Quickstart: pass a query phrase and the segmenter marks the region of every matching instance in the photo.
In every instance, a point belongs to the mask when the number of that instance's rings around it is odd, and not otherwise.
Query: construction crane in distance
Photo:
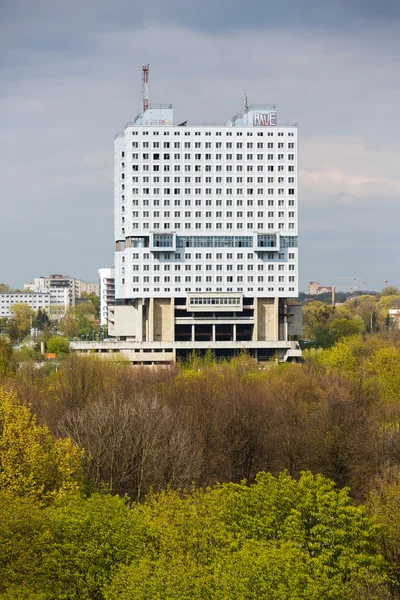
[[[343,286],[345,287],[349,287],[355,291],[359,290],[358,289],[357,283],[358,281],[362,282],[362,278],[358,277],[337,277],[333,279],[340,280],[338,279],[347,280],[351,280],[354,282],[353,286]]]

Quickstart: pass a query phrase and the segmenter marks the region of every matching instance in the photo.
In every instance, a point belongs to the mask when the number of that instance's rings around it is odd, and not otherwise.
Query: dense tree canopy
[[[261,472],[253,485],[227,484],[203,491],[194,489],[189,493],[167,492],[151,497],[142,509],[151,540],[139,561],[120,568],[106,594],[107,600],[143,600],[154,597],[184,599],[194,598],[271,599],[332,599],[355,598],[373,582],[380,589],[384,588],[383,561],[378,551],[377,533],[365,510],[352,504],[346,490],[338,491],[330,480],[304,472],[297,483],[285,472],[277,478]]]
[[[186,363],[166,368],[137,368],[90,356],[67,355],[57,371],[33,362],[20,362],[13,347],[3,338],[0,343],[1,386],[0,391],[0,600],[95,599],[209,599],[232,598],[390,600],[400,597],[399,525],[400,521],[400,333],[393,329],[378,333],[349,335],[348,330],[328,348],[305,350],[303,364],[261,364],[244,354],[228,362],[217,362],[210,351],[204,358],[194,353]],[[335,319],[358,323],[345,311],[339,309],[325,321],[327,333]]]
[[[382,331],[396,325],[388,319],[389,309],[400,307],[400,291],[393,286],[382,289],[381,294],[362,294],[347,298],[346,302],[338,303],[334,306],[319,299],[307,302],[303,307],[303,339],[313,341],[317,347],[328,348],[341,339],[352,335]]]

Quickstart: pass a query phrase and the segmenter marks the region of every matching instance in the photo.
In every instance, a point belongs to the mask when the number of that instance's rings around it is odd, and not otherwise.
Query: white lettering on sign
[[[253,126],[276,126],[277,124],[277,113],[275,112],[270,112],[266,113],[254,113],[253,118]]]

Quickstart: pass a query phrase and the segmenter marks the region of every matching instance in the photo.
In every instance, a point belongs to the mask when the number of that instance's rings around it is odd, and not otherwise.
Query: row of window
[[[160,207],[160,199],[132,199],[132,206],[138,206],[140,201],[143,207],[150,207],[150,201],[153,208],[154,207]],[[215,206],[221,206],[233,207],[233,199],[215,199]],[[270,207],[275,206],[275,199],[268,199],[265,203],[266,206]],[[247,198],[246,203],[247,207],[255,205],[255,200]],[[192,199],[185,199],[182,203],[185,206],[192,206]],[[235,206],[243,206],[244,200],[242,199],[235,199]],[[285,206],[285,199],[283,197],[277,201],[277,206]],[[199,198],[194,200],[194,206],[202,206],[202,199]],[[210,199],[206,199],[204,202],[205,206],[212,206],[214,200]],[[171,206],[171,199],[163,199],[163,206]],[[175,198],[173,202],[173,206],[181,206],[181,202],[181,200]],[[288,206],[295,206],[295,200],[290,198],[287,202]],[[257,206],[264,206],[264,200],[265,199],[257,199]],[[125,208],[123,204],[120,209],[124,212]],[[125,202],[125,196],[122,197],[122,202]]]
[[[182,143],[178,141],[173,142],[165,141],[162,143],[157,141],[152,143],[146,141],[141,143],[140,149],[150,149],[150,144],[153,149],[159,149],[162,147],[165,149],[182,149],[180,148],[189,149],[193,148],[198,149],[204,148],[207,149],[212,149],[212,142],[193,142],[187,141]],[[248,142],[244,144],[243,142],[238,142],[233,146],[233,142],[225,142],[224,147],[231,150],[234,146],[237,149],[244,149],[242,148],[251,149],[255,148],[258,149],[274,149],[275,147],[278,149],[285,149],[285,142],[278,142],[274,147],[274,142],[269,142],[265,144],[262,142],[252,143],[254,142]],[[223,143],[221,142],[215,142],[215,149],[223,149]],[[287,145],[287,149],[295,149],[295,143],[290,141]],[[139,142],[132,142],[132,147],[139,149]],[[126,152],[122,151],[120,156],[124,158]]]
[[[165,283],[169,283],[173,280],[176,283],[184,282],[189,283],[193,282],[198,283],[206,282],[211,284],[214,280],[217,283],[221,283],[225,282],[230,283],[236,282],[241,283],[247,280],[247,283],[251,283],[255,282],[262,283],[266,282],[271,283],[275,282],[275,275],[264,276],[263,275],[255,276],[248,276],[245,278],[241,275],[234,276],[230,275],[224,276],[220,275],[214,276],[210,275],[206,276],[198,275],[192,278],[191,274],[184,276],[175,276],[172,278],[169,276],[165,276],[161,279]],[[144,283],[155,284],[161,282],[160,276],[136,276],[138,275],[132,277],[132,283]],[[285,283],[286,280],[284,274],[277,277],[277,283]],[[295,276],[288,276],[288,283],[295,283]],[[124,284],[125,279],[122,279],[122,283]]]
[[[248,222],[245,228],[243,223],[224,223],[220,222],[214,223],[209,222],[203,223],[195,222],[197,223],[186,222],[182,224],[180,222],[170,223],[163,223],[161,228],[161,224],[157,222],[131,222],[129,228],[136,231],[143,229],[150,230],[150,229],[159,230],[178,230],[182,228],[187,230],[192,229],[200,230],[204,229],[209,230],[217,230],[230,229],[241,230],[246,229],[253,231],[264,230],[264,223],[257,222],[259,223]],[[272,230],[295,230],[296,226],[294,222],[286,223],[282,222],[265,223],[265,229]],[[124,226],[121,231],[122,236],[126,234]]]
[[[205,211],[205,213],[198,211],[190,212],[192,211],[173,211],[173,216],[170,211],[163,211],[163,218],[169,218],[172,216],[176,218],[184,217],[189,218],[193,217],[196,218],[224,218],[233,218],[233,211],[227,210],[223,216],[222,211],[216,211],[213,215],[212,211]],[[268,211],[264,213],[264,211],[257,211],[257,215],[252,211],[242,212],[244,211],[238,211],[234,214],[236,218],[245,218],[243,217],[252,218],[256,216],[259,218],[275,218],[275,213],[278,218],[285,218],[285,211],[279,210],[277,214],[273,211]],[[139,211],[132,211],[132,218],[139,218],[139,216],[146,218],[150,217],[150,211],[145,210],[141,211],[141,215],[139,215]],[[156,210],[151,213],[152,218],[160,218],[160,211]],[[287,215],[289,219],[295,217],[295,211],[288,211]]]
[[[183,270],[188,271],[192,270],[197,271],[251,271],[255,270],[253,264],[244,265],[242,264],[205,264],[207,265],[199,264],[194,265],[188,264],[183,265],[175,263],[173,264],[144,264],[142,265],[134,264],[130,267],[132,271],[160,271],[162,267],[163,272],[172,271],[170,270],[179,271]],[[295,271],[295,264],[281,264],[261,263],[257,265],[257,271],[285,271],[285,267],[287,266],[289,271]],[[122,266],[121,271],[124,275],[126,267]]]
[[[198,260],[243,260],[245,259],[250,260],[259,259],[259,255],[252,252],[245,254],[241,252],[235,254],[231,252],[224,253],[220,252],[214,254],[208,252],[204,254],[200,252],[193,253],[187,252],[183,253],[175,252],[172,257],[170,252],[164,252],[161,258],[165,260],[192,260],[192,258],[197,261]],[[134,252],[127,256],[133,261],[138,260],[150,260],[154,258],[155,260],[159,261],[159,258],[155,259],[152,253],[144,252],[141,256],[138,252]],[[285,260],[285,253],[267,252],[263,258],[269,261],[272,260]],[[295,252],[288,252],[288,260],[295,260]],[[122,256],[122,263],[125,263],[125,256]]]
[[[295,195],[295,188],[288,188],[286,191],[285,188],[261,188],[253,189],[255,188],[236,188],[235,190],[232,188],[217,188],[214,190],[211,188],[162,188],[162,194],[165,195],[190,195],[194,194],[197,195],[222,195],[223,193],[226,195],[234,195],[232,194],[241,195],[245,194],[248,195],[254,195],[255,190],[259,196],[265,193],[269,195]],[[154,195],[160,195],[160,188],[147,188],[145,187],[140,190],[139,188],[132,188],[132,195],[150,195],[150,193]]]
[[[151,154],[146,152],[141,154],[137,153],[132,153],[132,160],[151,160],[155,161],[166,160],[213,160],[240,161],[244,160],[251,161],[255,160],[260,161],[274,161],[276,160],[281,161],[286,160],[291,161],[295,161],[295,154],[289,153],[287,155],[283,152],[276,155],[272,153],[267,154],[259,153],[254,154],[250,153],[245,154],[241,153],[236,153],[235,156],[231,153],[227,153],[224,155],[218,152],[213,155],[212,153],[182,153],[153,153]]]
[[[151,293],[149,287],[133,287],[131,292],[141,294],[159,294],[159,293],[163,294],[170,293],[179,294],[183,292],[236,292],[242,292],[251,293],[255,291],[265,294],[266,293],[274,293],[280,292],[285,293],[296,292],[295,287],[288,286],[288,288],[282,287],[259,287],[255,289],[247,286],[245,289],[242,287],[238,287],[234,289],[231,286],[224,289],[221,287],[217,287],[214,289],[210,287],[203,288],[201,287],[195,287],[194,291],[191,287],[182,288],[180,287],[169,288],[171,287],[162,287],[164,288],[157,287],[151,288]]]
[[[241,297],[224,297],[220,298],[200,297],[193,297],[189,299],[189,305],[226,305],[241,306]]]
[[[193,247],[203,248],[210,247],[218,248],[241,247],[253,248],[253,236],[249,235],[244,236],[242,235],[237,236],[233,235],[207,235],[181,236],[176,236],[176,248]],[[149,236],[143,236],[139,237],[127,237],[126,240],[121,240],[117,242],[117,250],[122,251],[129,247],[134,248],[144,248],[149,246]],[[281,235],[279,239],[280,248],[296,248],[298,245],[298,237],[294,235]],[[270,243],[270,247],[276,247],[277,239],[275,235],[264,236],[262,235],[258,238],[263,241]],[[169,245],[172,246],[172,235],[169,234],[165,237],[170,238]],[[170,253],[166,251],[164,258],[170,260]]]
[[[285,132],[281,131],[276,132],[271,129],[266,132],[262,131],[257,131],[257,137],[263,137],[265,132],[265,137],[274,137],[275,133],[276,133],[277,137],[284,137],[284,134],[287,133],[288,137],[294,137],[294,132],[292,131]],[[207,137],[211,137],[213,132],[217,137],[221,137],[223,135],[221,131],[214,132],[208,131],[205,132],[201,131],[195,131],[194,134],[196,136],[200,136],[203,134]],[[144,129],[142,130],[132,130],[132,135],[135,136],[139,135],[139,133],[145,136],[149,135],[149,129]],[[239,130],[234,132],[236,136],[242,137],[246,133],[247,137],[253,137],[253,131],[248,131],[244,132]],[[193,132],[190,130],[184,130],[183,132],[184,136],[190,136]],[[163,136],[169,136],[171,132],[167,129],[163,129]],[[159,136],[160,132],[158,129],[152,131],[152,136]],[[225,136],[232,137],[233,133],[232,131],[225,131]],[[177,130],[173,132],[175,136],[179,136],[182,130]]]
[[[203,183],[210,184],[220,184],[224,183],[231,184],[235,182],[238,183],[253,183],[264,184],[264,177],[260,176],[256,178],[249,176],[244,179],[241,175],[235,179],[231,176],[226,177],[224,182],[221,176],[216,177],[214,182],[212,176],[206,176]],[[183,183],[188,184],[195,183],[202,184],[202,176],[196,176],[192,182],[192,176],[186,176],[182,178],[176,175],[173,179],[173,183]],[[134,176],[131,181],[144,184],[155,183],[160,184],[160,176],[154,176],[151,182],[149,176],[138,177],[140,176]],[[281,176],[277,178],[276,183],[285,185],[285,177]],[[171,183],[172,179],[169,175],[162,178],[163,183]],[[287,184],[295,184],[295,177],[287,177]],[[274,184],[275,182],[275,177],[268,177],[265,183]]]
[[[215,165],[215,171],[218,173],[226,172],[227,173],[233,173],[252,172],[256,171],[260,173],[266,171],[271,172],[275,171],[275,165],[267,165],[268,169],[264,169],[264,165],[248,165]],[[183,171],[188,173],[193,171],[197,173],[205,172],[208,173],[213,173],[213,165],[195,165],[185,164]],[[172,165],[164,164],[162,170],[159,164],[153,164],[151,170],[154,172],[158,172],[162,171],[167,172],[181,172],[181,165],[175,164],[172,170]],[[135,172],[150,172],[150,164],[131,164],[131,170]],[[282,165],[277,165],[277,172],[285,172],[285,166],[287,167],[287,172],[295,172],[295,165]],[[125,163],[122,163],[124,167],[120,167],[122,171],[125,167]],[[125,179],[125,173],[122,174]]]

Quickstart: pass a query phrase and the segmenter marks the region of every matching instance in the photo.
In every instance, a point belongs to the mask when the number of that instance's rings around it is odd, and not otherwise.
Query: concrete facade
[[[261,361],[277,357],[282,360],[299,358],[301,350],[289,339],[293,315],[288,310],[287,299],[298,296],[298,195],[297,172],[297,126],[278,125],[275,106],[247,106],[243,112],[224,124],[174,124],[172,106],[150,107],[115,138],[114,163],[115,306],[109,308],[109,335],[118,339],[110,346],[104,345],[106,355],[122,353],[138,363],[146,353],[145,364],[183,357],[193,350],[205,351],[210,347],[217,356],[231,357],[244,348]]]
[[[49,289],[45,292],[37,292],[39,293],[32,292],[28,293],[18,292],[14,292],[0,293],[0,317],[11,318],[13,315],[11,308],[17,304],[27,304],[32,310],[37,311],[39,308],[49,313],[51,305],[51,295]]]

